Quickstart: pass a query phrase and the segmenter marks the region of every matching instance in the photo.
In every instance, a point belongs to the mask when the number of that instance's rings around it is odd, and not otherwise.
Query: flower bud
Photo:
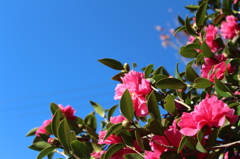
[[[55,138],[48,138],[47,142],[54,147],[60,147],[60,142]]]
[[[132,125],[131,122],[126,119],[126,121],[125,119],[122,123],[122,126],[128,128]]]

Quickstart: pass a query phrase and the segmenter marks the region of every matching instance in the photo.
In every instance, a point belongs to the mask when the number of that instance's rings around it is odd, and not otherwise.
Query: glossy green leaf
[[[98,134],[96,133],[94,129],[87,125],[84,125],[84,126],[87,131],[87,133],[88,133],[97,139],[98,138]]]
[[[40,152],[37,157],[37,159],[41,159],[46,156],[53,152],[56,148],[54,147],[49,146],[51,147],[47,147]]]
[[[212,82],[205,78],[199,77],[195,79],[194,83],[194,87],[197,88],[203,89],[206,88],[210,87],[214,84]]]
[[[187,65],[185,74],[186,74],[187,79],[191,82],[194,82],[196,78],[200,77],[199,76],[196,72],[191,66],[192,65]]]
[[[140,154],[136,153],[129,153],[122,156],[126,159],[144,159]]]
[[[52,127],[52,123],[51,123],[45,127],[46,131],[50,134],[53,134]]]
[[[122,82],[121,77],[123,77],[126,72],[121,72],[117,74],[112,77],[111,79],[114,80],[121,82]]]
[[[180,24],[184,26],[185,24],[184,20],[178,15],[178,21]]]
[[[48,147],[52,146],[48,143],[44,141],[38,141],[40,142],[33,143],[33,145],[39,148],[43,148],[43,149],[47,147]]]
[[[107,58],[102,58],[104,59],[99,59],[98,61],[107,66],[114,69],[119,70],[124,70],[124,68],[121,62],[118,61],[113,59]]]
[[[122,123],[118,123],[113,125],[107,130],[107,133],[105,135],[104,140],[114,133],[122,128]]]
[[[174,78],[170,78],[166,79],[163,79],[157,82],[156,84],[157,88],[162,89],[183,89],[187,87],[187,85],[185,83],[178,79]]]
[[[116,144],[115,144],[109,147],[109,148],[105,154],[104,153],[103,159],[109,159],[114,153],[123,148],[124,148],[124,144],[122,143],[118,143]]]
[[[54,115],[57,110],[59,109],[58,105],[54,103],[50,103],[50,109],[53,115]]]
[[[58,138],[62,146],[68,149],[70,149],[70,143],[74,140],[76,140],[76,136],[74,132],[71,132],[66,119],[65,119],[61,121],[58,129]]]
[[[199,7],[199,8],[196,13],[196,23],[198,27],[202,26],[204,24],[206,13],[208,2],[209,1],[204,1]]]
[[[60,122],[61,116],[63,116],[63,115],[60,109],[56,109],[58,110],[54,113],[54,116],[52,120],[51,127],[52,125],[52,131],[55,136],[58,137],[58,129]]]
[[[32,129],[26,134],[26,137],[35,135],[36,133],[36,129],[37,131],[38,127],[36,127]]]
[[[94,112],[93,112],[89,114],[85,117],[84,122],[84,124],[88,125],[90,127],[95,131],[97,128],[97,123],[96,118]]]
[[[74,154],[80,158],[85,159],[89,159],[90,157],[90,153],[91,153],[86,145],[87,144],[83,144],[86,142],[81,142],[77,140],[75,140],[70,143],[70,144],[72,151],[73,149]]]
[[[187,31],[189,34],[189,35],[196,36],[197,36],[196,32],[191,26],[188,16],[186,16],[185,21],[185,27]]]
[[[152,119],[161,119],[160,112],[158,104],[156,97],[154,93],[154,91],[149,95],[147,103],[149,113]]]
[[[197,139],[198,141],[196,147],[197,150],[203,153],[207,153],[207,152],[204,148],[201,143],[204,136],[205,131],[209,128],[206,127],[203,127],[197,134]]]
[[[127,90],[129,89],[126,89],[122,96],[120,100],[120,109],[124,117],[126,117],[130,122],[133,119],[134,115],[134,111],[132,99],[129,91]]]
[[[188,137],[187,136],[183,136],[181,140],[178,148],[177,153],[179,153],[186,144],[188,141]]]
[[[173,36],[174,36],[180,32],[186,30],[185,26],[181,26],[183,27],[178,27],[173,34]],[[184,23],[185,23],[185,22],[184,21]]]
[[[178,65],[180,64],[179,61],[176,65],[175,72],[175,78],[178,79],[182,80],[181,76],[179,74]]]
[[[137,65],[134,61],[132,64],[132,69],[135,70],[133,69],[137,67]]]
[[[92,101],[90,101],[90,102],[94,109],[96,113],[97,113],[102,117],[104,117],[105,113],[104,110],[100,104],[99,106],[99,104]]]
[[[209,136],[205,146],[208,147],[214,146],[215,145],[218,133],[218,129],[217,128],[213,128],[213,130],[212,130],[210,135]]]
[[[192,43],[193,44],[184,45],[186,46],[181,47],[179,53],[184,57],[189,58],[193,58],[197,57],[199,53],[198,54],[198,50],[197,52],[196,49],[200,49],[200,44],[196,44]]]
[[[232,97],[232,95],[227,91],[222,90],[221,87],[222,85],[220,83],[216,84],[216,82],[214,86],[216,93],[217,91],[217,94],[223,97]]]
[[[161,123],[161,120],[160,120],[155,119],[151,121],[148,127],[148,128],[152,133],[157,135],[162,136],[164,135],[164,129]]]
[[[107,119],[108,117],[108,121],[110,121],[110,119],[114,113],[116,109],[118,106],[119,105],[115,105],[109,109]]]
[[[145,68],[144,73],[145,78],[151,77],[150,76],[153,70],[154,65],[152,64],[149,65]]]
[[[196,59],[196,64],[199,65],[204,64],[204,53],[203,55],[202,53],[198,55]]]
[[[41,139],[42,140],[47,142],[48,138],[49,140],[49,135],[44,134],[40,133],[39,134],[39,135]],[[35,143],[35,142],[34,141],[34,143]]]
[[[44,148],[40,148],[33,145],[32,145],[27,148],[37,151],[42,151],[43,149]]]
[[[133,141],[133,139],[131,138],[133,138],[129,130],[121,130],[121,133],[117,135],[120,136],[121,136],[122,139],[125,144],[131,147],[133,147],[134,146]]]
[[[135,137],[138,144],[143,151],[145,151],[145,149],[142,139],[139,134],[139,131],[137,130],[135,130]]]
[[[158,75],[155,75],[151,78],[155,81],[153,82],[151,83],[155,83],[162,79],[168,78],[168,76],[160,74],[156,74]]]
[[[214,55],[211,50],[207,43],[204,41],[203,40],[201,47],[202,52],[204,55],[205,56],[209,58],[214,58]]]
[[[176,108],[175,106],[175,102],[171,95],[167,95],[165,99],[164,100],[164,109],[170,113],[171,113],[175,112]]]

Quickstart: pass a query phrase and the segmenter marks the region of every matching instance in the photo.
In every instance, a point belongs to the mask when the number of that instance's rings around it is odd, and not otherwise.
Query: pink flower
[[[215,40],[216,35],[218,31],[218,28],[213,26],[214,25],[207,25],[209,26],[205,28],[206,34],[206,42],[210,48],[213,53],[217,51],[219,47]]]
[[[239,0],[234,0],[234,4],[236,4],[238,1]]]
[[[240,29],[237,22],[237,18],[232,15],[226,17],[226,21],[224,21],[222,22],[220,31],[222,36],[223,36],[224,39],[233,39],[238,33],[238,32]],[[234,1],[234,3],[236,2],[238,1]]]
[[[225,62],[227,58],[222,55],[222,54],[220,55],[216,55],[215,58],[206,58],[204,59],[205,63],[202,66],[201,72],[201,76],[208,79],[212,82],[214,82],[214,76],[216,76],[216,78],[220,80],[224,78],[224,74],[226,70],[227,70],[229,74],[233,73],[235,69],[236,68],[231,67],[231,65],[229,62],[226,66]]]
[[[65,108],[62,104],[60,104],[58,105],[63,114],[65,115],[67,119],[72,120],[73,120],[77,117],[73,115],[75,114],[73,113],[77,112],[69,105],[68,104]]]
[[[222,127],[226,119],[232,124],[233,123],[237,121],[238,116],[234,114],[234,109],[230,109],[228,105],[223,102],[222,100],[218,100],[217,96],[213,96],[211,97],[203,100],[199,103],[200,104],[195,106],[194,111],[190,113],[186,113],[184,112],[180,119],[180,121],[177,125],[181,128],[180,132],[184,135],[189,136],[194,136],[200,130],[205,126],[209,126],[209,129],[213,127]]]
[[[107,137],[105,141],[104,138],[106,134],[107,130],[103,130],[105,131],[99,131],[99,137],[98,144],[103,144],[110,145],[111,144],[122,143],[122,140],[120,136],[115,136],[114,134],[109,136],[108,139]]]
[[[153,152],[161,154],[162,152],[170,150],[170,149],[167,148],[156,143],[157,142],[164,145],[171,146],[173,146],[178,147],[182,137],[182,135],[178,129],[177,130],[176,121],[178,120],[174,120],[173,125],[169,127],[170,128],[164,131],[165,136],[161,136],[155,135],[152,137],[152,141],[150,141],[150,145]],[[154,142],[155,140],[156,142]]]
[[[110,117],[110,122],[114,124],[116,124],[122,122],[126,119],[124,116],[120,115],[115,117]]]
[[[159,159],[160,155],[160,153],[153,152],[149,151],[145,151],[146,156],[145,154],[144,158],[147,159]]]
[[[94,152],[90,154],[92,156],[97,159],[100,159],[101,157],[106,151],[103,150],[99,152]]]
[[[134,71],[130,71],[130,72],[124,75],[125,76],[121,78],[123,83],[122,84],[118,84],[115,89],[116,92],[115,93],[114,99],[116,100],[121,99],[121,97],[125,90],[128,89],[132,97],[134,108],[135,111],[137,116],[139,116],[143,117],[147,115],[148,115],[148,111],[145,98],[147,94],[148,94],[152,91],[151,84],[149,81],[144,78],[144,74],[139,72]]]
[[[42,134],[51,135],[46,131],[46,127],[52,122],[52,119],[48,119],[50,120],[45,120],[42,125],[43,126],[41,126],[37,129],[36,134],[38,136],[40,136],[40,132]]]

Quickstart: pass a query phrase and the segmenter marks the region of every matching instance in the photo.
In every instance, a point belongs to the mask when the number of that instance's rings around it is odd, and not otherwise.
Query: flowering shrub
[[[175,34],[182,31],[190,37],[190,41],[179,49],[180,55],[191,60],[186,66],[185,70],[181,72],[176,68],[175,74],[171,76],[163,66],[156,67],[152,64],[145,67],[142,72],[135,71],[128,64],[124,64],[114,59],[106,58],[98,60],[103,64],[120,72],[111,79],[121,82],[116,86],[114,99],[119,100],[119,104],[105,110],[97,103],[89,101],[95,111],[82,118],[74,115],[75,111],[71,106],[64,106],[51,103],[50,107],[52,115],[52,119],[44,121],[43,125],[29,131],[27,136],[35,136],[32,145],[28,148],[39,151],[37,159],[41,159],[46,156],[51,159],[54,153],[58,153],[69,159],[129,159],[133,158],[140,159],[191,159],[240,158],[240,123],[239,119],[240,111],[240,82],[239,69],[240,63],[239,12],[239,0],[225,0],[219,1],[209,0],[199,0],[197,5],[190,5],[185,7],[195,16],[183,19],[178,17],[181,26],[175,30]],[[97,127],[96,115],[102,116],[101,127]],[[121,114],[117,116],[112,116],[119,105]],[[196,71],[193,65],[198,66],[201,71]],[[168,40],[168,36],[162,36],[162,40]]]

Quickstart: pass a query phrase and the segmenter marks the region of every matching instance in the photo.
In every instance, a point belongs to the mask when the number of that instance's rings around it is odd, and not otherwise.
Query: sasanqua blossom
[[[42,134],[51,135],[47,132],[46,128],[52,121],[52,119],[48,119],[50,120],[45,120],[42,125],[43,126],[41,126],[37,129],[36,134],[37,136],[41,136],[39,135]]]
[[[116,100],[121,99],[122,94],[124,93],[126,89],[128,89],[131,95],[134,107],[135,112],[137,116],[139,116],[143,117],[147,115],[148,115],[148,111],[146,103],[146,95],[150,93],[152,90],[150,82],[144,78],[144,74],[139,72],[134,71],[130,71],[130,72],[124,75],[125,76],[121,78],[123,83],[122,84],[118,84],[115,89],[116,92],[115,93],[114,99]]]
[[[225,121],[228,120],[231,124],[236,122],[238,117],[237,115],[234,115],[234,109],[230,109],[228,105],[223,102],[222,100],[218,100],[217,96],[212,96],[212,97],[204,99],[198,104],[200,105],[196,105],[193,112],[189,113],[184,112],[179,121],[178,125],[181,129],[180,132],[184,135],[188,136],[192,136],[196,135],[198,131],[202,129],[205,125],[206,126],[210,129],[210,128],[215,127],[219,128],[219,127],[223,126]]]
[[[58,106],[67,119],[72,120],[73,120],[77,117],[73,114],[76,112],[75,109],[74,109],[69,105],[68,104],[65,108],[62,104],[59,104]]]
[[[224,37],[222,38],[229,39],[233,39],[238,33],[240,29],[240,27],[239,27],[237,22],[237,18],[232,15],[226,17],[226,21],[224,21],[222,22],[220,31],[222,36]]]

